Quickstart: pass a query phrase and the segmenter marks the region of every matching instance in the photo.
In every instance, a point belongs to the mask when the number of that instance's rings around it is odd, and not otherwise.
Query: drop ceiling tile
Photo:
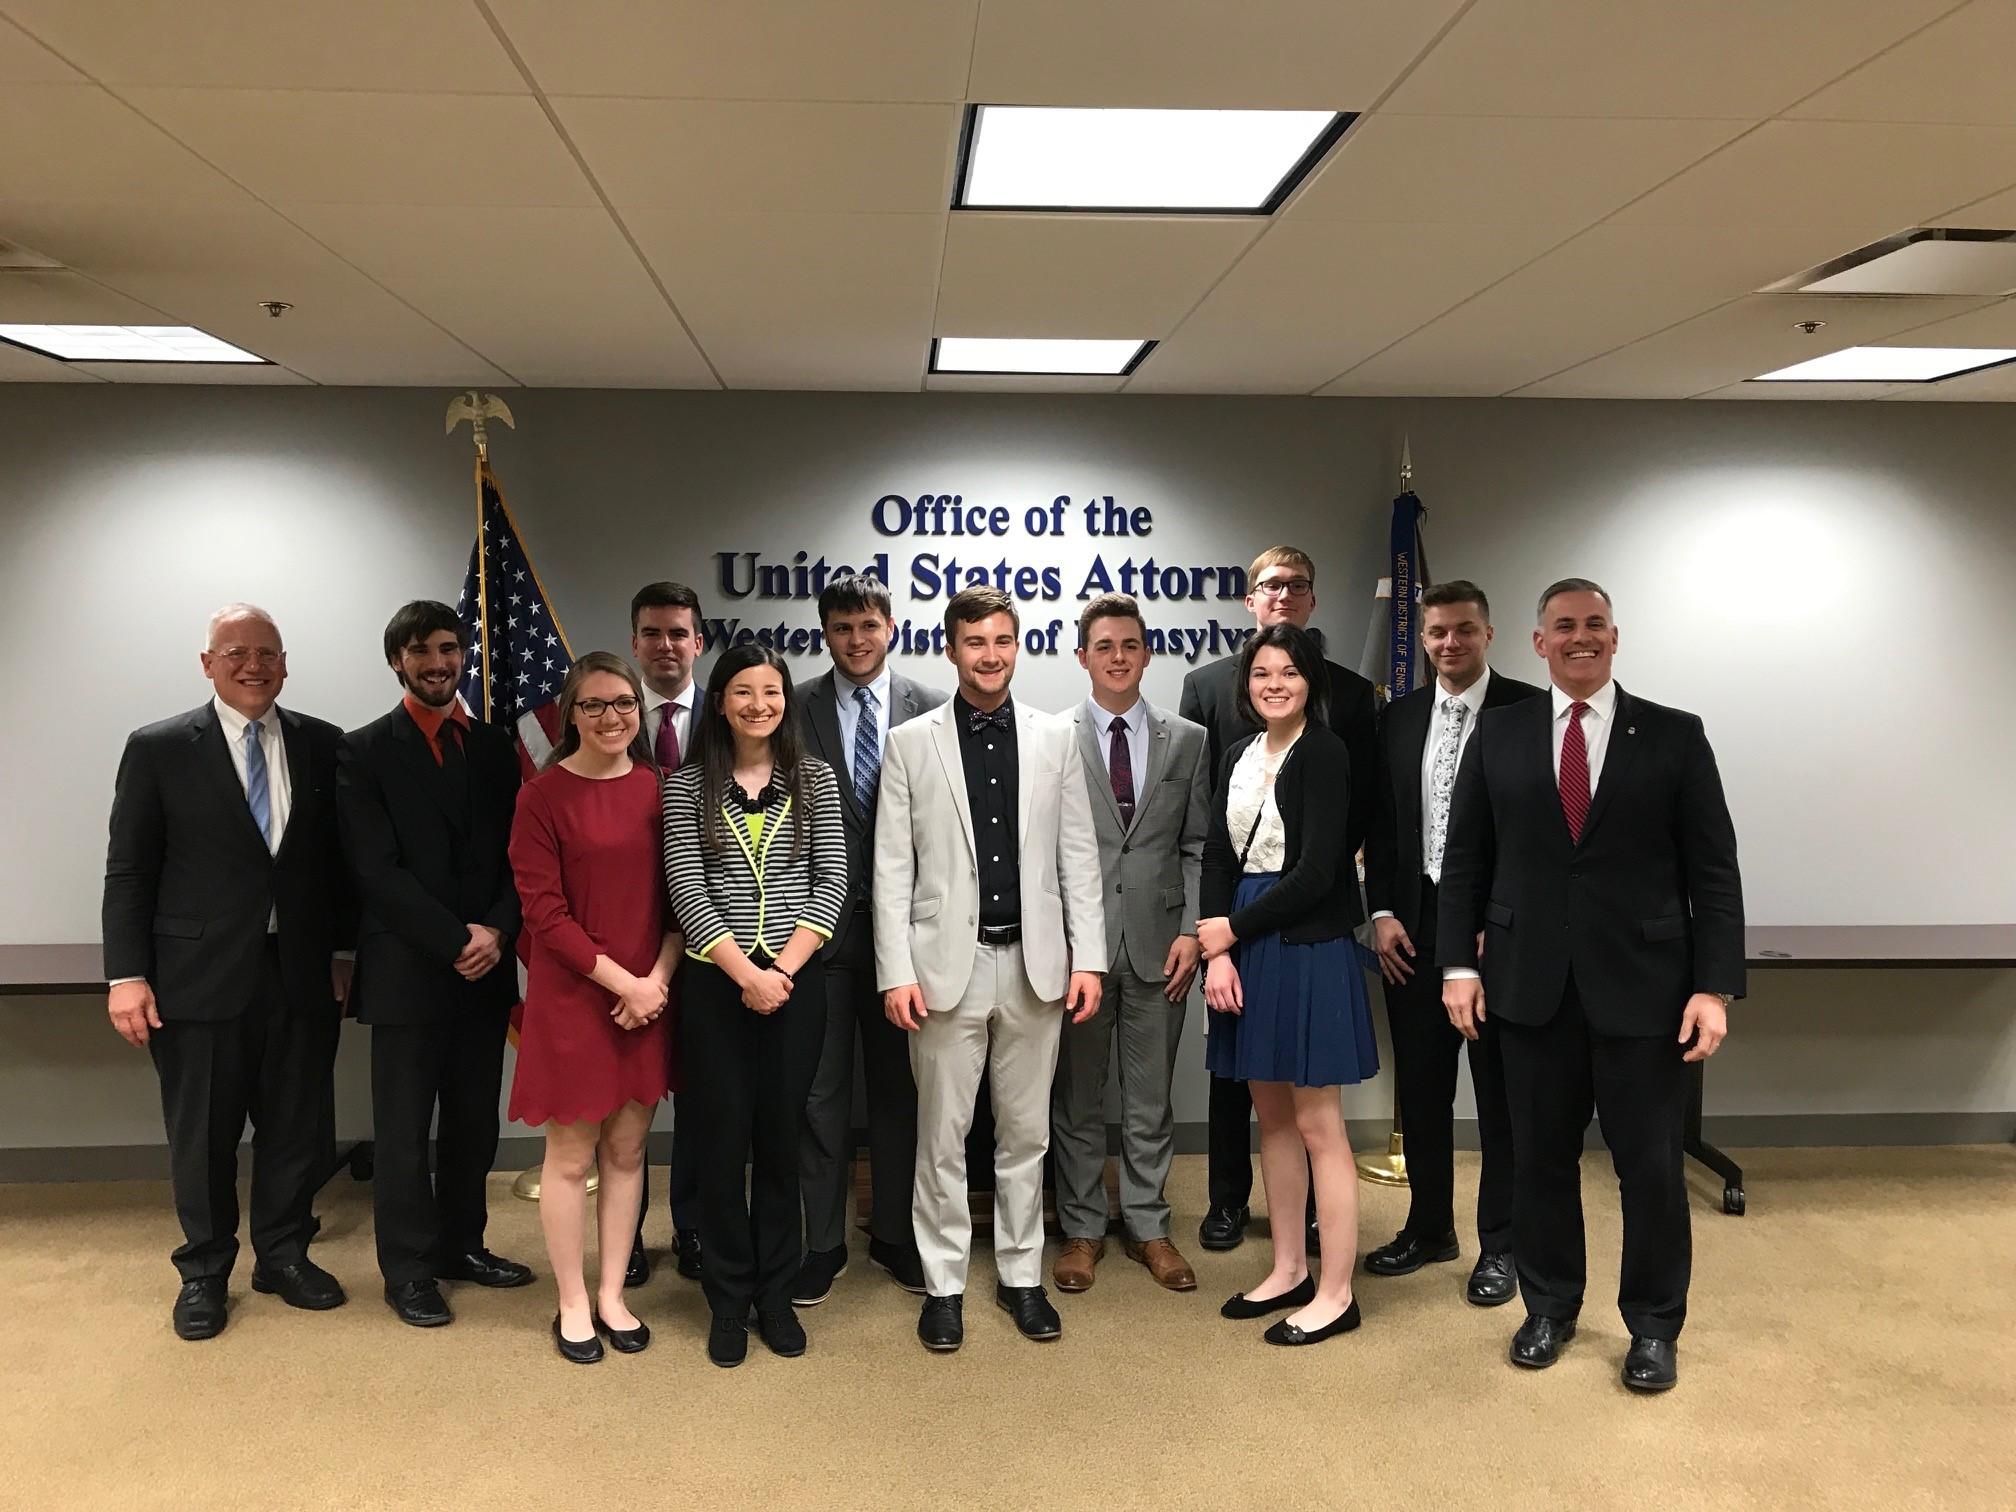
[[[960,213],[951,215],[937,305],[936,332],[941,335],[1052,337],[1162,337],[1173,329],[1263,230],[1260,219],[1105,217]]]
[[[1385,103],[1396,113],[1758,119],[1775,114],[1952,8],[1953,0],[1828,0],[1824,17],[1809,5],[1759,4],[1752,0],[1565,0],[1478,0]]]
[[[2005,298],[1965,312],[1936,319],[1929,318],[1912,328],[1908,344],[1930,346],[2016,348],[2016,298]]]
[[[993,103],[1183,108],[1365,109],[1371,106],[1459,9],[1463,0],[1250,0],[1234,5],[1212,0],[996,0],[982,7],[968,99]]]
[[[2010,87],[2010,60],[2016,57],[2016,0],[1974,0],[1798,104],[1786,114],[1796,118],[1891,122],[1937,122],[2016,125],[2016,91]]]
[[[630,212],[629,225],[730,388],[916,389],[923,375],[930,335],[933,292],[943,236],[942,215],[706,215],[653,209]]]
[[[73,365],[0,341],[0,383],[84,383],[101,381],[91,374],[78,371]]]
[[[126,92],[138,109],[269,203],[594,206],[599,201],[543,111],[531,97],[469,95],[158,88],[135,88]]]
[[[432,90],[525,92],[526,87],[474,5],[465,0],[341,0],[340,7],[289,0],[201,0],[196,4],[164,4],[159,0],[8,0],[6,9],[16,21],[98,79],[115,84],[138,84],[427,91]]]
[[[826,0],[571,0],[491,0],[493,11],[546,93],[678,98],[897,101],[955,101],[963,98],[978,0],[880,0],[842,5]]]
[[[0,83],[88,83],[86,77],[12,23],[0,16]]]
[[[701,212],[770,212],[891,213],[943,211],[949,204],[960,112],[951,105],[872,104],[563,98],[552,101],[561,121],[612,202],[619,206],[661,206]]]
[[[1749,122],[1707,120],[1611,120],[1522,117],[1397,116],[1383,113],[1357,121],[1345,142],[1283,212],[1284,220],[1322,219],[1507,224],[1530,222],[1557,225],[1564,236],[1610,213],[1737,136]]]
[[[716,388],[714,377],[613,222],[603,210],[506,207],[484,211],[479,228],[472,228],[468,211],[454,207],[314,206],[289,208],[289,213],[326,245],[529,386]]]
[[[1332,222],[1276,224],[1129,381],[1128,392],[1241,392],[1306,394],[1544,251],[1556,236],[1550,228],[1431,225],[1366,226]]]
[[[12,84],[0,91],[0,206],[0,235],[26,241],[14,230],[6,206],[23,201],[88,201],[245,200],[244,192],[141,115],[96,86]]]
[[[1806,383],[1790,382],[1766,384],[1743,382],[1693,396],[1701,399],[1776,402],[1838,402],[1879,399],[1891,396],[1900,388],[1922,386],[1885,383]]]
[[[130,325],[177,324],[166,313],[73,272],[10,272],[0,276],[0,323]]]
[[[2016,186],[1984,197],[1927,221],[1926,225],[1989,229],[2016,230]]]
[[[1128,380],[1122,375],[998,375],[967,374],[927,374],[924,387],[929,391],[1008,393],[1117,393]]]
[[[1904,385],[1884,397],[1891,401],[1942,402],[2016,402],[2016,363],[1956,377],[1939,383]]]
[[[307,386],[310,379],[279,365],[242,364],[139,363],[81,362],[73,365],[83,372],[116,384],[166,384],[204,386]]]

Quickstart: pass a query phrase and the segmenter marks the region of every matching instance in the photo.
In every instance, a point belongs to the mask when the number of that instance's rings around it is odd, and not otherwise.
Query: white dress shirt
[[[689,680],[685,689],[675,698],[669,700],[658,694],[646,684],[644,688],[645,737],[654,754],[663,721],[667,716],[661,711],[672,708],[682,765],[691,754],[694,730],[693,712],[696,700],[696,684]]]
[[[886,754],[893,675],[886,662],[882,670],[870,683],[858,684],[835,669],[834,689],[841,748],[851,786],[854,778],[855,740],[862,706],[855,696],[856,688],[866,687],[873,697],[876,711],[876,731],[878,760]]]
[[[1425,874],[1439,884],[1439,864],[1433,873],[1426,871],[1432,816],[1432,779],[1435,756],[1447,719],[1445,705],[1452,697],[1465,704],[1468,711],[1459,738],[1456,756],[1459,771],[1463,754],[1476,728],[1491,674],[1488,664],[1480,676],[1460,694],[1449,694],[1436,682],[1434,689],[1434,699],[1420,766],[1421,818],[1420,844]],[[1370,916],[1374,919],[1395,917],[1390,910],[1377,910]]]
[[[1119,717],[1126,722],[1125,732],[1137,805],[1142,801],[1148,743],[1148,709],[1145,701],[1138,696],[1131,708]],[[1111,722],[1116,716],[1099,705],[1096,700],[1088,699],[1085,716],[1090,723],[1110,782],[1111,772]]]

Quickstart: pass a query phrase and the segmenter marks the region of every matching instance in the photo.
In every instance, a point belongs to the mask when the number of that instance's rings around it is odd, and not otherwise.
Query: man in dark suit
[[[1245,1083],[1213,1076],[1209,1090],[1208,1211],[1199,1231],[1199,1243],[1209,1250],[1229,1250],[1241,1242],[1250,1216],[1252,1103]],[[1326,659],[1329,677],[1327,722],[1348,746],[1352,771],[1346,851],[1355,854],[1366,838],[1375,808],[1376,698],[1372,685],[1360,675]],[[1306,629],[1316,606],[1314,563],[1305,552],[1283,545],[1260,553],[1249,569],[1246,605],[1260,628],[1284,622]],[[1227,748],[1261,728],[1240,714],[1236,701],[1237,655],[1186,674],[1179,700],[1180,716],[1205,726],[1214,783]],[[1310,1246],[1317,1244],[1312,1184],[1308,1223]]]
[[[646,695],[641,729],[662,774],[676,773],[693,748],[702,691],[693,676],[703,645],[701,601],[694,589],[669,579],[639,588],[630,603],[631,647]],[[681,1128],[677,1095],[667,1096],[666,1107],[673,1119],[668,1182],[676,1271],[682,1278],[698,1281],[702,1271],[702,1240],[699,1224],[700,1198],[699,1143],[695,1130]],[[650,1264],[643,1231],[651,1203],[648,1163],[641,1184],[638,1224],[625,1276],[625,1287],[640,1286],[649,1280]],[[675,1012],[678,987],[673,986]]]
[[[804,697],[807,748],[840,775],[848,853],[848,897],[838,928],[819,956],[826,983],[827,1020],[819,1064],[807,1103],[800,1162],[807,1251],[792,1290],[796,1306],[822,1302],[847,1263],[845,1222],[853,1148],[852,1092],[857,1031],[862,1050],[872,1189],[869,1256],[906,1290],[921,1295],[925,1289],[911,1212],[917,1137],[916,1095],[906,1034],[887,1019],[875,980],[872,893],[876,800],[888,730],[944,703],[947,695],[893,671],[887,664],[893,607],[887,587],[872,577],[848,574],[830,581],[819,597],[819,613],[833,668],[811,684]]]
[[[383,652],[405,695],[391,712],[344,737],[338,750],[337,809],[362,908],[353,1012],[371,1028],[375,1238],[388,1304],[410,1326],[440,1326],[453,1318],[436,1282],[445,1277],[497,1288],[526,1285],[532,1271],[486,1249],[487,1179],[496,1153],[503,1049],[518,982],[512,947],[521,912],[506,853],[520,778],[515,742],[503,729],[470,721],[457,696],[466,650],[460,616],[446,603],[417,601],[401,606],[385,628]],[[435,1154],[430,1161],[429,1134],[439,1109]]]
[[[307,1257],[312,1203],[326,1157],[325,1117],[350,962],[336,956],[354,940],[355,910],[339,848],[334,797],[337,727],[276,706],[288,667],[278,626],[263,609],[236,603],[213,615],[201,664],[215,691],[209,703],[131,734],[120,762],[111,817],[102,916],[110,1020],[128,1042],[149,1049],[160,1077],[174,1196],[185,1239],[172,1256],[183,1282],[172,1313],[176,1333],[187,1340],[213,1337],[225,1327],[227,1282],[238,1248],[237,1146],[249,1115],[255,1132],[251,1195],[252,1287],[302,1309],[326,1310],[347,1300],[337,1280]]]
[[[1485,658],[1494,636],[1486,594],[1467,580],[1430,586],[1421,599],[1421,637],[1435,680],[1390,703],[1380,716],[1378,807],[1366,848],[1366,889],[1374,923],[1395,1060],[1395,1104],[1405,1130],[1410,1203],[1407,1220],[1393,1241],[1367,1252],[1363,1267],[1370,1275],[1401,1276],[1459,1255],[1453,1212],[1453,1109],[1459,1052],[1467,1042],[1483,1160],[1477,1214],[1480,1253],[1465,1290],[1468,1301],[1481,1306],[1503,1305],[1517,1290],[1512,1254],[1513,1149],[1494,1019],[1480,1025],[1478,1037],[1465,1041],[1443,1010],[1440,972],[1434,967],[1438,897],[1451,798],[1460,760],[1482,711],[1538,696],[1542,689],[1493,672]]]
[[[1692,1248],[1682,1149],[1687,1063],[1712,1055],[1727,1033],[1727,1005],[1745,990],[1743,912],[1735,835],[1712,752],[1699,717],[1628,695],[1610,677],[1618,637],[1608,594],[1594,582],[1570,577],[1542,594],[1533,644],[1550,668],[1550,695],[1484,713],[1459,769],[1444,858],[1437,951],[1449,1019],[1469,1039],[1486,1013],[1497,1021],[1516,1155],[1513,1247],[1528,1314],[1510,1349],[1515,1365],[1549,1367],[1575,1331],[1587,1273],[1579,1186],[1583,1136],[1594,1109],[1620,1181],[1624,1228],[1619,1307],[1633,1339],[1622,1369],[1627,1388],[1660,1392],[1677,1381],[1676,1341],[1685,1319]]]

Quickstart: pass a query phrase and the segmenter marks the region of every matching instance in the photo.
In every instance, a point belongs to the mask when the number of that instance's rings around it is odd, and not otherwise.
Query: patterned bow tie
[[[1005,703],[990,713],[968,708],[967,717],[969,733],[977,733],[990,726],[1001,731],[1013,731],[1013,714],[1011,705]]]

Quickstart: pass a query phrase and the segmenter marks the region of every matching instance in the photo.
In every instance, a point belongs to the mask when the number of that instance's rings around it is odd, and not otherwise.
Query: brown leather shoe
[[[1198,1282],[1190,1265],[1168,1238],[1158,1238],[1141,1243],[1130,1240],[1124,1245],[1127,1256],[1147,1267],[1157,1284],[1172,1291],[1194,1290]]]
[[[1067,1239],[1053,1267],[1053,1279],[1059,1290],[1066,1292],[1082,1292],[1093,1286],[1095,1266],[1104,1253],[1104,1241],[1080,1238]]]

